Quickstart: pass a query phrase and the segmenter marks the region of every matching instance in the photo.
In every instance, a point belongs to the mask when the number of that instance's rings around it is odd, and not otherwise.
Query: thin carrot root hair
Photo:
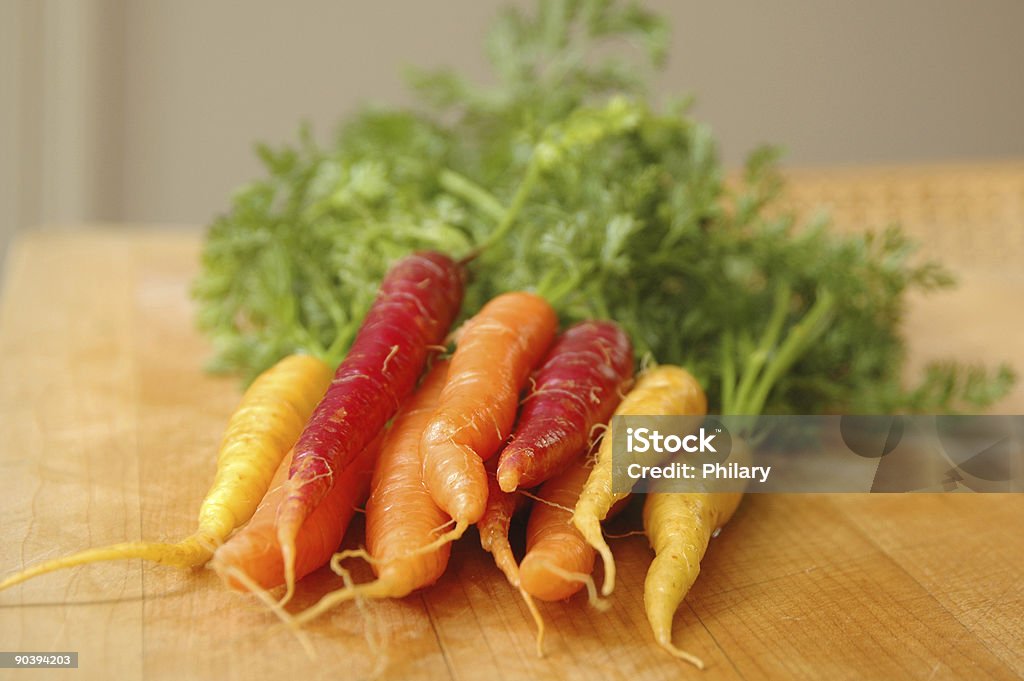
[[[591,452],[604,436],[604,435],[608,428],[608,423],[595,423],[593,425],[588,433],[588,452]],[[596,452],[592,453],[596,456]],[[598,433],[595,435],[595,430]]]
[[[562,505],[540,497],[525,490],[517,490],[518,493],[526,497],[538,502],[561,510],[567,512],[571,515],[574,509]]]
[[[639,374],[642,375],[646,373],[650,370],[657,367],[658,363],[650,352],[645,352],[643,356],[641,357]]]
[[[589,605],[602,612],[607,611],[611,606],[609,600],[598,595],[596,584],[592,576],[588,574],[569,571],[564,569],[545,560],[539,560],[537,565],[566,581],[581,583],[586,587]]]
[[[336,565],[332,557],[332,568],[342,579],[345,586],[342,591],[352,594],[351,599],[355,601],[356,606],[363,618],[365,625],[363,631],[365,640],[375,662],[371,678],[379,675],[387,665],[388,661],[386,650],[377,634],[376,627],[372,627],[373,619],[368,612],[363,595],[369,595],[366,590],[359,587],[368,587],[381,584],[380,579],[364,585],[356,585],[352,579],[351,573],[340,564],[340,559]],[[353,554],[366,553],[362,550],[355,550]],[[313,608],[319,607],[320,602],[313,606]]]
[[[290,631],[294,635],[308,657],[312,660],[318,659],[316,653],[307,635],[301,631],[295,618],[266,590],[241,569],[230,565],[215,568],[220,572],[235,580],[254,596],[276,616]]]
[[[384,359],[381,371],[386,373],[388,365],[393,357],[398,353],[399,349],[399,345],[392,345],[390,349],[389,354]]]
[[[613,534],[605,533],[605,539],[620,539],[627,538],[633,536],[646,536],[646,533],[642,530],[634,530],[620,534]]]
[[[457,522],[453,519],[449,519],[449,520],[434,528],[433,528],[432,532],[440,532],[446,528],[455,524]]]
[[[577,397],[577,394],[563,388],[556,388],[536,389],[535,381],[527,395],[518,403],[521,405],[534,398],[543,395],[558,394],[562,394],[573,398]],[[531,376],[530,380],[533,380]]]
[[[536,649],[538,658],[544,658],[543,642],[546,629],[543,618],[532,596],[519,585],[518,590],[526,605],[537,627],[536,640]]]
[[[679,659],[691,664],[700,670],[705,670],[705,665],[702,659],[688,652],[677,647],[670,641],[658,641],[659,645],[670,654]]]
[[[349,549],[338,552],[333,555],[330,561],[330,569],[341,577],[344,570],[341,566],[341,561],[351,558],[360,558],[369,564],[376,565],[382,564],[384,562],[375,558],[363,547],[358,549]]]
[[[435,551],[447,544],[459,540],[468,528],[469,524],[465,520],[457,521],[453,520],[439,527],[444,527],[452,522],[456,522],[453,529],[439,536],[434,540],[402,555],[401,558],[406,559]]]

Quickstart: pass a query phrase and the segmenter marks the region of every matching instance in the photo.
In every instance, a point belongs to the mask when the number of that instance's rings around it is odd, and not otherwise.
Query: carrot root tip
[[[545,624],[542,616],[531,595],[520,586],[518,590],[524,601],[537,627],[536,642],[536,649],[538,658],[544,658],[544,653],[543,643],[545,631]]]
[[[293,540],[286,542],[279,542],[281,550],[282,560],[284,569],[285,593],[277,604],[282,607],[288,603],[294,595],[296,578],[295,571],[295,552]]]
[[[610,596],[614,590],[616,574],[616,570],[614,558],[612,553],[606,542],[602,540],[599,545],[595,547],[601,555],[605,573],[601,592],[604,597]]]
[[[582,514],[573,512],[573,523],[592,547],[597,551],[601,557],[604,570],[604,579],[601,592],[604,597],[610,596],[614,590],[616,573],[614,558],[610,548],[604,538],[598,518],[590,513]]]
[[[700,658],[688,652],[677,647],[668,640],[659,640],[658,642],[661,647],[678,659],[688,662],[698,669],[705,670],[705,664]]]
[[[515,492],[521,479],[520,472],[513,468],[499,465],[496,476],[499,487],[503,492],[510,493]]]
[[[218,572],[223,572],[241,585],[262,603],[289,629],[299,642],[307,656],[312,660],[318,659],[315,651],[307,635],[299,629],[297,620],[285,610],[282,604],[274,599],[267,590],[263,588],[244,571],[234,566],[227,565],[216,568]]]

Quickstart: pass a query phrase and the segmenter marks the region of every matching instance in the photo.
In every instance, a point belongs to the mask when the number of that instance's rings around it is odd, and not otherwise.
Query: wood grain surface
[[[541,606],[548,623],[547,657],[536,658],[531,618],[470,534],[456,546],[449,570],[437,586],[401,600],[340,608],[307,629],[317,659],[309,659],[296,639],[252,598],[226,591],[209,571],[180,572],[135,561],[97,565],[47,575],[0,594],[0,651],[79,651],[80,669],[39,672],[0,670],[0,678],[137,679],[544,679],[1009,679],[1024,675],[1024,495],[750,495],[709,550],[700,578],[676,618],[676,642],[709,663],[703,674],[653,647],[642,607],[642,579],[651,556],[642,535],[613,540],[621,574],[610,612],[595,612],[581,599]],[[78,549],[124,540],[177,538],[187,534],[209,481],[222,428],[239,395],[235,381],[202,373],[209,346],[195,331],[186,288],[197,267],[199,232],[98,228],[29,233],[11,249],[0,310],[0,573]],[[963,287],[955,293],[913,300],[907,321],[912,369],[930,358],[1008,359],[1024,374],[1024,273],[990,268],[962,274]],[[302,581],[296,605],[308,604],[340,580],[325,570]],[[1024,412],[1021,388],[995,411]],[[639,527],[635,508],[611,529],[623,533]],[[345,543],[361,542],[358,526]]]

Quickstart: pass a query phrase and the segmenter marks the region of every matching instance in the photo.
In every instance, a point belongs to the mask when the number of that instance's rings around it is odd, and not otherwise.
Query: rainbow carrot
[[[567,599],[589,583],[591,592],[596,595],[591,575],[596,557],[596,552],[572,523],[572,510],[590,473],[585,457],[579,458],[560,474],[543,484],[536,495],[541,500],[534,504],[526,529],[526,554],[519,566],[520,584],[527,593],[541,600],[552,601]]]
[[[366,552],[343,552],[339,558],[354,553],[368,558],[378,578],[374,581],[337,590],[322,597],[319,602],[296,617],[298,623],[308,622],[339,603],[359,596],[373,598],[402,597],[416,589],[432,584],[444,573],[449,557],[450,545],[445,543],[428,552],[419,549],[435,540],[450,519],[434,502],[423,483],[419,442],[424,428],[434,412],[448,373],[447,362],[438,362],[432,369],[417,392],[403,406],[384,440],[373,477],[372,490],[366,509]]]
[[[493,456],[511,432],[519,402],[519,395],[532,369],[543,356],[554,336],[557,325],[556,313],[543,298],[527,292],[502,294],[489,302],[466,325],[452,359],[447,382],[441,395],[438,408],[423,434],[420,446],[423,459],[423,478],[437,505],[446,511],[456,523],[455,528],[437,541],[455,541],[469,525],[478,521],[484,513],[488,491],[487,476],[482,463]]]
[[[492,554],[496,564],[512,586],[519,587],[520,583],[517,563],[512,551],[509,539],[509,534],[512,518],[519,509],[527,505],[529,499],[521,494],[505,492],[499,486],[495,477],[495,459],[491,458],[486,467],[488,475],[488,495],[484,513],[477,523],[477,527],[482,548]]]
[[[654,415],[704,415],[707,409],[706,395],[694,377],[684,369],[669,365],[663,365],[651,369],[641,375],[636,385],[615,411],[615,415],[631,416]],[[612,492],[612,435],[610,426],[602,440],[594,466],[576,504],[573,516],[573,524],[602,557],[605,573],[602,594],[607,597],[614,590],[615,576],[615,563],[610,549],[602,534],[600,524],[616,502],[627,497],[629,492]]]
[[[285,564],[286,592],[284,601],[288,600],[293,592],[295,572],[295,541],[302,524],[327,494],[335,480],[395,413],[403,399],[411,393],[423,369],[430,348],[442,342],[459,309],[462,297],[464,274],[462,266],[441,254],[424,252],[411,255],[394,264],[383,281],[377,298],[371,307],[345,359],[338,368],[331,385],[296,444],[285,497],[278,511],[278,538]]]
[[[523,406],[517,427],[509,443],[501,452],[497,472],[497,479],[501,489],[507,492],[536,486],[564,468],[588,446],[595,427],[606,422],[628,388],[633,376],[633,350],[627,334],[613,321],[585,321],[570,327],[555,342],[534,377],[534,385]]]

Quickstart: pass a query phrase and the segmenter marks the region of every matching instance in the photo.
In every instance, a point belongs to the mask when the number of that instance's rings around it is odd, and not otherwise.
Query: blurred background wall
[[[231,190],[260,171],[251,150],[253,141],[291,141],[300,121],[310,121],[321,140],[329,135],[337,119],[363,101],[408,102],[399,73],[404,65],[453,65],[485,81],[488,71],[481,57],[481,38],[501,0],[396,1],[298,0],[0,0],[0,252],[15,229],[99,220],[202,225],[226,205]],[[735,166],[753,145],[769,141],[787,148],[790,166],[826,166],[1024,158],[1024,39],[1024,0],[809,0],[745,1],[650,0],[647,4],[668,16],[674,31],[670,63],[657,82],[660,92],[697,94],[696,114],[715,129],[726,162]]]

